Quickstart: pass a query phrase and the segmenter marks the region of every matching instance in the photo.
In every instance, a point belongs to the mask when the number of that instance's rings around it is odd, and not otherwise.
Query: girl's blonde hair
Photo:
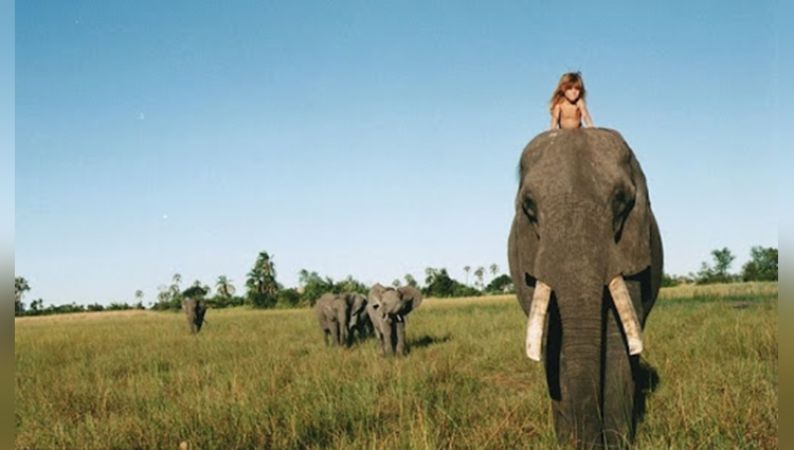
[[[586,95],[586,92],[581,72],[570,72],[562,75],[554,92],[550,100],[549,107],[551,112],[555,106],[563,100],[565,90],[574,87],[578,88],[580,91],[580,98],[584,99]]]

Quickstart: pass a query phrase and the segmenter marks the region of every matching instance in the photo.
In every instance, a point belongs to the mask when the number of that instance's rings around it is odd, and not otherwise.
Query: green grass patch
[[[16,447],[27,448],[174,448],[185,441],[193,448],[385,448],[554,448],[555,442],[542,366],[530,362],[523,353],[525,319],[513,296],[464,299],[430,299],[408,318],[407,336],[412,352],[405,358],[380,358],[374,341],[360,343],[349,349],[326,348],[311,310],[256,311],[247,309],[209,310],[207,327],[197,336],[190,335],[181,314],[146,312],[78,314],[16,320]],[[776,448],[778,425],[777,285],[754,290],[716,290],[687,297],[665,292],[649,318],[643,360],[659,377],[647,399],[645,418],[637,429],[638,448]]]

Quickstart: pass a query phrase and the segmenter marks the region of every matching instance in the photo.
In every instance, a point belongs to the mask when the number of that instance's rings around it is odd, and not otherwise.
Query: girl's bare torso
[[[556,106],[560,109],[559,118],[559,127],[565,129],[576,128],[580,128],[582,115],[578,102],[575,104],[568,101],[562,101]]]

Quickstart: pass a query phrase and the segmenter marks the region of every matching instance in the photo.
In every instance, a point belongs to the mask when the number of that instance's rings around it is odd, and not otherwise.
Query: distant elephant
[[[187,319],[189,328],[192,333],[199,333],[204,322],[204,317],[206,313],[207,307],[201,299],[190,298],[183,300],[182,307]]]
[[[534,138],[522,152],[514,218],[508,242],[508,255],[511,273],[521,307],[528,316],[526,351],[531,359],[539,361],[545,331],[545,369],[557,437],[561,444],[584,448],[597,446],[624,447],[633,439],[638,411],[635,399],[642,339],[641,332],[659,290],[663,260],[661,238],[651,207],[645,177],[632,151],[617,131],[598,128],[547,131]],[[548,326],[543,326],[548,314]]]
[[[315,304],[314,310],[319,324],[322,330],[326,344],[331,344],[349,346],[351,342],[351,330],[366,330],[366,320],[362,319],[366,309],[367,299],[363,295],[355,293],[345,293],[341,294],[325,293]]]
[[[406,352],[405,333],[406,316],[420,305],[423,298],[421,292],[416,288],[409,286],[397,288],[385,287],[379,284],[375,284],[370,291],[368,298],[367,311],[375,329],[375,333],[381,345],[382,353],[386,355],[398,354],[403,356]]]

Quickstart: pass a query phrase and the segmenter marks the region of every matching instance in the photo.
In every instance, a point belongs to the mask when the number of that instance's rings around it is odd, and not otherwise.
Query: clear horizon
[[[643,166],[665,247],[665,273],[681,275],[697,271],[713,249],[729,247],[737,258],[730,269],[738,273],[754,245],[778,247],[778,158],[782,141],[768,130],[770,117],[783,117],[785,105],[776,97],[781,73],[792,65],[780,57],[782,20],[774,2],[699,4],[677,1],[639,9],[628,4],[543,7],[523,1],[469,4],[407,2],[376,6],[366,2],[209,5],[184,1],[112,3],[42,1],[16,3],[15,272],[31,283],[24,302],[42,298],[46,304],[132,302],[136,289],[144,290],[146,303],[156,301],[157,288],[180,272],[185,287],[197,279],[213,287],[218,275],[227,275],[240,291],[259,250],[272,254],[280,283],[295,287],[300,268],[339,280],[350,275],[366,283],[387,283],[408,273],[423,281],[425,267],[446,267],[452,277],[464,281],[464,265],[507,268],[506,241],[513,212],[518,156],[529,139],[548,128],[547,100],[562,72],[582,70],[594,125],[620,130]]]

